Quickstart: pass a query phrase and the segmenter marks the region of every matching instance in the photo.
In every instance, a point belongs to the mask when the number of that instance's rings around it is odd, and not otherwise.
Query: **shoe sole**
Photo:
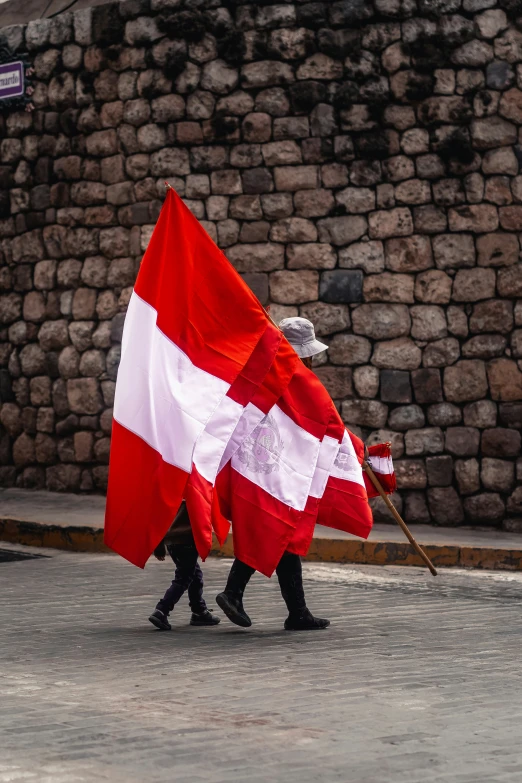
[[[223,594],[219,594],[216,598],[216,602],[231,622],[241,627],[250,627],[252,624],[250,620],[246,620],[227,599]]]
[[[324,630],[330,626],[330,623],[326,624],[328,625],[322,626],[314,626],[298,628],[292,627],[287,627],[285,624],[284,629],[287,631],[294,631],[298,632],[301,631]]]
[[[156,628],[162,631],[168,631],[172,630],[170,624],[161,623],[163,622],[158,618],[151,615],[148,619]]]
[[[190,623],[191,626],[200,627],[213,627],[218,625],[221,619],[217,618],[216,617],[216,621],[210,623],[200,622],[195,622],[191,620]]]

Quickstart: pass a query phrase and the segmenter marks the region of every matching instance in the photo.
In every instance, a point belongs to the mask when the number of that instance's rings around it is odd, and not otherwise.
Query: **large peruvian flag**
[[[200,554],[207,556],[211,541],[210,521],[197,514],[198,502],[213,484],[224,451],[250,399],[281,352],[287,357],[274,383],[273,396],[279,397],[298,362],[276,328],[270,323],[260,303],[174,191],[170,189],[142,263],[126,317],[116,391],[105,524],[105,543],[127,559],[142,568],[170,525],[186,491],[191,499],[194,533]]]
[[[304,555],[310,544],[316,521],[367,538],[373,523],[361,467],[364,449],[362,442],[346,430],[329,395],[314,374],[303,365],[280,331],[271,323],[259,302],[174,191],[170,189],[142,264],[127,313],[116,392],[105,528],[106,544],[141,568],[167,531],[183,497],[186,501],[198,550],[204,559],[211,548],[212,529],[223,543],[232,520],[235,555],[266,575],[271,575],[285,549]]]

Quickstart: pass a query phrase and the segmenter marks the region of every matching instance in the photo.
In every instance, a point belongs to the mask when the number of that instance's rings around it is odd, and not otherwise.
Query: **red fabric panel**
[[[257,389],[265,378],[277,354],[283,336],[281,332],[268,321],[265,330],[244,367],[228,391],[227,396],[245,407],[251,400]]]
[[[295,372],[298,371],[302,364],[294,349],[290,345],[285,338],[282,337],[277,353],[271,366],[261,384],[250,401],[263,412],[268,413],[273,406],[278,401],[290,382]]]
[[[365,489],[357,483],[341,479],[329,477],[325,492],[320,502],[317,523],[367,539],[373,524],[373,517]]]
[[[211,512],[213,500],[213,486],[209,481],[199,474],[194,464],[186,486],[185,497],[188,512],[191,522],[192,530],[196,547],[201,558],[205,560],[210,551],[212,543],[212,533]]]
[[[295,423],[320,440],[325,436],[331,418],[332,408],[332,401],[325,388],[312,371],[306,368],[304,364],[300,361],[284,394],[278,401],[278,405]]]
[[[301,556],[305,556],[308,552],[312,541],[319,508],[319,499],[311,497],[309,497],[304,511],[301,515],[292,537],[287,547],[288,551]]]
[[[106,506],[104,539],[106,544],[132,563],[143,568],[150,555],[167,532],[182,501],[188,474],[184,471],[163,461],[160,455],[140,438],[113,420],[110,471]]]
[[[268,577],[272,575],[280,559],[291,539],[299,520],[299,513],[277,500],[231,468],[229,476],[232,491],[227,493],[220,507],[225,514],[227,507],[232,520],[232,531],[235,556]],[[223,489],[223,483],[218,485]]]
[[[258,300],[173,189],[169,189],[156,226],[143,259],[135,286],[135,292],[158,312],[157,324],[161,331],[189,356],[195,365],[230,383],[238,376],[267,327],[267,316]]]

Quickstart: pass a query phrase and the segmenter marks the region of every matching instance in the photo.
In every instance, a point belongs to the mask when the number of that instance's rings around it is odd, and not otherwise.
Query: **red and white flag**
[[[143,566],[171,523],[186,492],[194,506],[213,483],[225,448],[244,410],[244,401],[261,384],[280,351],[289,355],[277,377],[275,396],[279,397],[297,364],[276,328],[268,320],[257,299],[174,191],[170,189],[142,263],[126,316],[115,400],[105,527],[105,543],[136,565]],[[211,529],[195,524],[194,532],[199,551],[205,556],[211,545]]]
[[[395,492],[397,488],[396,478],[392,459],[390,443],[372,445],[368,449],[369,455],[367,460],[376,477],[379,481],[384,491],[388,494]],[[374,497],[379,494],[366,473],[364,475],[368,497]]]
[[[270,576],[286,547],[303,555],[310,544],[315,521],[366,537],[373,523],[361,470],[363,443],[346,430],[328,394],[314,374],[306,369],[282,334],[270,321],[256,298],[174,191],[170,190],[145,255],[127,313],[116,392],[105,528],[105,543],[139,567],[144,564],[169,527],[183,496],[186,500],[198,551],[204,559],[211,548],[212,528],[222,543],[232,520],[236,556]]]

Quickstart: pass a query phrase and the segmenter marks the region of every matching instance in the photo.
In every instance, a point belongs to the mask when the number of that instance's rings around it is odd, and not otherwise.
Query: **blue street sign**
[[[22,62],[18,61],[11,63],[0,65],[0,100],[11,98],[24,95],[25,88],[24,81],[24,66]]]

